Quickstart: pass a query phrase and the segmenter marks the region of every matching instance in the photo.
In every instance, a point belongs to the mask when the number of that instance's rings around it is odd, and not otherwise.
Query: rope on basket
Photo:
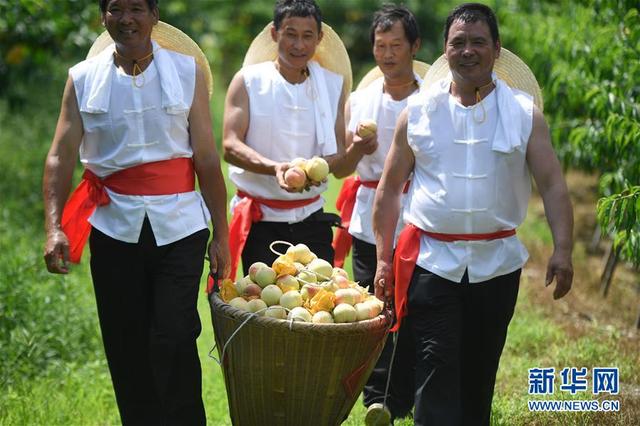
[[[208,354],[208,356],[214,360],[217,364],[221,366],[228,346],[239,331],[254,317],[258,316],[261,312],[266,311],[272,308],[271,306],[264,308],[259,310],[255,312],[250,312],[248,318],[244,320],[232,334],[224,345],[222,351],[221,355],[219,359],[212,355],[213,351],[217,348],[217,343],[212,347]],[[294,317],[286,320],[289,324],[289,329],[292,330],[295,319]],[[290,309],[280,306],[283,309],[288,313],[291,311]]]
[[[393,347],[388,370],[383,401],[383,407],[389,408],[386,403],[389,395],[389,390],[390,382],[396,351],[399,333],[400,329],[398,331],[392,334]],[[385,303],[385,307],[384,312],[388,319],[387,334],[393,325],[394,307],[393,301],[386,300]],[[376,424],[378,419],[383,415],[381,411],[376,418]]]

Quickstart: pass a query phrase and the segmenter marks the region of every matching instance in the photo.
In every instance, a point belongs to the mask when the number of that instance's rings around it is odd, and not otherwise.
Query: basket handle
[[[273,247],[278,244],[289,245],[287,246],[292,247],[295,245],[291,243],[286,241],[278,240],[277,241],[273,241],[269,246],[269,249],[275,254],[282,256],[286,254],[287,253],[281,253],[274,249]]]

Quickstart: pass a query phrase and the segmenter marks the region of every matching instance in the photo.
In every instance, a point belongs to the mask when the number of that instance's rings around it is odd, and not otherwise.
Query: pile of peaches
[[[318,258],[305,244],[289,245],[286,253],[280,255],[270,266],[262,262],[256,262],[250,266],[248,275],[236,281],[224,280],[220,289],[222,299],[233,307],[262,316],[285,320],[318,323],[349,323],[371,319],[379,315],[383,308],[383,303],[365,289],[350,279],[346,271],[341,268],[334,268],[329,262]]]

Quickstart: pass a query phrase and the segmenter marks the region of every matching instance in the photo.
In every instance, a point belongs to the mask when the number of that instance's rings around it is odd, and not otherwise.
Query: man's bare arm
[[[250,109],[248,92],[245,86],[242,71],[239,71],[232,80],[229,86],[225,101],[225,107],[223,121],[223,140],[224,160],[231,164],[255,173],[276,176],[280,186],[287,191],[295,191],[295,189],[288,186],[284,180],[284,172],[290,167],[289,163],[276,162],[260,154],[246,144],[246,136],[249,126]]]
[[[392,145],[386,159],[381,179],[376,192],[373,210],[373,229],[376,241],[377,253],[377,268],[374,280],[376,287],[376,294],[381,300],[383,294],[378,284],[382,278],[385,284],[384,293],[385,298],[392,297],[393,277],[392,271],[393,247],[395,232],[400,213],[401,199],[404,186],[414,168],[415,160],[414,154],[408,144],[407,135],[408,114],[406,108],[400,115],[397,122]]]
[[[216,150],[214,138],[212,131],[209,104],[205,82],[202,73],[198,71],[196,81],[196,88],[194,100],[189,116],[190,139],[193,152],[194,167],[198,178],[201,193],[210,213],[213,226],[213,237],[209,247],[210,265],[212,272],[217,272],[220,276],[225,277],[229,275],[229,269],[231,264],[228,244],[227,201],[227,194],[221,169],[219,156]]]
[[[560,164],[552,147],[548,127],[543,115],[538,109],[534,107],[533,127],[527,150],[527,162],[542,197],[546,216],[552,233],[554,244],[554,251],[548,263],[545,285],[549,286],[555,277],[556,285],[553,295],[555,299],[561,298],[569,292],[572,284],[573,272],[571,257],[573,246],[573,211],[566,183],[563,176]]]
[[[61,227],[61,219],[63,209],[70,192],[73,173],[78,156],[78,150],[82,140],[84,130],[72,79],[69,77],[65,86],[60,113],[51,147],[46,157],[43,180],[43,191],[46,239],[44,254],[45,262],[50,273],[68,273],[67,264],[69,260],[69,242]]]

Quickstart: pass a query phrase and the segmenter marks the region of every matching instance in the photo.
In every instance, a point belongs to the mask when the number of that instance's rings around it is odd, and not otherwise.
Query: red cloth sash
[[[229,245],[231,257],[231,266],[230,279],[235,280],[236,272],[246,241],[253,223],[261,220],[263,216],[261,205],[277,209],[292,209],[306,206],[311,204],[319,199],[319,195],[310,199],[294,200],[274,200],[258,198],[253,197],[242,191],[238,191],[237,194],[242,200],[238,202],[234,208],[232,218],[229,227]],[[210,277],[207,288],[209,294],[213,288],[213,281]]]
[[[336,209],[340,212],[341,222],[341,227],[336,230],[332,244],[335,252],[334,259],[334,266],[342,268],[346,257],[350,251],[352,243],[352,237],[348,231],[354,208],[358,189],[362,186],[373,189],[377,188],[379,180],[371,181],[363,181],[357,176],[350,176],[344,180],[343,185],[336,201]],[[407,194],[410,182],[407,182],[402,192]]]
[[[131,167],[114,173],[102,179],[86,168],[82,180],[70,197],[64,207],[61,222],[62,229],[70,242],[70,261],[79,264],[84,246],[90,233],[91,227],[88,219],[98,206],[110,204],[110,199],[105,187],[119,194],[128,195],[167,195],[193,191],[195,187],[195,178],[192,158],[177,158],[169,160],[146,163]]]
[[[407,315],[407,307],[408,291],[411,280],[420,249],[420,235],[424,234],[437,240],[447,242],[462,241],[494,240],[516,235],[515,229],[503,230],[490,233],[472,234],[447,234],[425,231],[410,223],[405,226],[400,235],[396,248],[393,261],[393,268],[395,292],[394,296],[395,302],[396,323],[391,331],[398,331],[402,318]]]

